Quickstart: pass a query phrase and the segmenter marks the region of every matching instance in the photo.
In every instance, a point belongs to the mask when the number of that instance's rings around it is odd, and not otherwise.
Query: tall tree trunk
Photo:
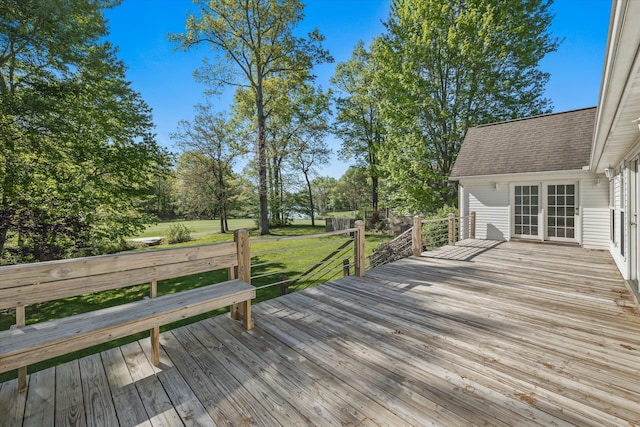
[[[379,194],[378,190],[379,184],[379,178],[376,176],[372,176],[372,208],[373,212],[372,215],[373,219],[373,223],[376,225],[379,220]]]
[[[256,99],[258,130],[258,153],[259,203],[259,235],[266,235],[270,234],[269,228],[268,211],[267,185],[266,140],[266,117],[264,111],[264,104],[261,81],[259,81],[256,90]]]
[[[279,172],[280,178],[280,201],[279,203],[280,207],[281,223],[283,226],[286,225],[285,209],[284,204],[284,187],[283,180],[281,174],[281,172]]]
[[[315,226],[315,216],[313,199],[311,183],[309,179],[308,172],[303,170],[307,186],[309,197],[309,203],[310,207],[311,223],[312,227]]]
[[[218,178],[218,184],[217,193],[218,203],[220,212],[220,233],[223,234],[227,231],[225,227],[225,223],[226,211],[225,203],[224,172],[222,166],[219,161],[217,174]]]
[[[269,195],[270,223],[277,226],[280,222],[281,214],[281,199],[280,195],[281,187],[281,175],[276,155],[272,155],[268,164],[269,170]]]

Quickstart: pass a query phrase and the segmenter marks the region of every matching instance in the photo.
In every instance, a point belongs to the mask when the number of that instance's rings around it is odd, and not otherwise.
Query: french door
[[[547,216],[547,236],[549,240],[570,241],[575,241],[576,237],[576,230],[575,226],[576,222],[576,184],[548,184],[546,189],[547,191],[547,202],[546,206]]]
[[[514,188],[514,233],[515,237],[528,238],[537,238],[539,234],[539,208],[540,204],[539,195],[539,185],[516,185]]]
[[[578,238],[576,229],[577,216],[577,183],[571,183],[541,183],[539,184],[515,185],[513,189],[513,225],[512,232],[514,237],[529,239],[575,242]]]

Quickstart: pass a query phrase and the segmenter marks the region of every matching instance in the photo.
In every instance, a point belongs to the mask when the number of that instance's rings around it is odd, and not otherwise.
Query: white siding
[[[469,207],[467,194],[463,186],[459,184],[458,188],[459,204],[458,202],[459,209],[459,213],[460,217],[467,217],[469,214]],[[460,221],[459,228],[459,235],[460,239],[464,239],[469,238],[469,231],[467,225],[467,221]]]
[[[576,218],[576,241],[588,249],[609,249],[609,183],[605,177],[586,172],[568,172],[506,175],[489,179],[475,179],[465,180],[461,183],[464,188],[460,195],[461,215],[467,215],[475,210],[477,216],[476,237],[482,239],[509,240],[512,236],[511,201],[510,190],[515,185],[540,185],[541,190],[540,239],[546,230],[546,218],[544,190],[549,183],[576,183],[579,214]]]
[[[476,238],[480,239],[501,240],[510,240],[509,219],[510,212],[509,205],[509,190],[508,185],[500,185],[497,190],[495,184],[488,183],[480,185],[465,185],[465,203],[468,203],[468,212],[476,212]]]
[[[582,243],[585,248],[592,249],[609,249],[609,243],[610,220],[609,209],[609,182],[605,179],[601,179],[598,185],[594,185],[593,181],[587,180],[583,180],[580,187],[581,191],[580,198],[582,218]]]

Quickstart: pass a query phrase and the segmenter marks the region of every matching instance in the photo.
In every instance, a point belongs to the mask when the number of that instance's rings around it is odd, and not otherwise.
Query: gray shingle
[[[458,177],[569,170],[579,170],[589,164],[596,113],[596,107],[545,115],[474,127],[468,130],[449,179],[454,180]]]

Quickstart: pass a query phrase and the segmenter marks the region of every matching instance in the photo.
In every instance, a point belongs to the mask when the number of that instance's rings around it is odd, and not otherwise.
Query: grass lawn
[[[337,212],[330,212],[326,213],[325,217],[346,218],[356,218],[358,213],[358,211],[341,211]]]
[[[250,230],[252,261],[252,284],[259,288],[255,302],[266,300],[281,295],[281,286],[267,286],[281,280],[286,280],[290,283],[289,293],[323,283],[332,278],[342,276],[342,260],[349,257],[353,260],[353,244],[349,245],[335,257],[332,270],[328,272],[325,267],[316,267],[304,280],[294,281],[297,277],[313,268],[317,263],[351,238],[343,236],[329,236],[296,240],[278,241],[278,237],[299,236],[324,233],[324,222],[312,228],[308,221],[297,221],[291,226],[273,229],[270,236],[260,237],[255,227]],[[141,299],[149,294],[149,284],[142,284],[124,288],[80,296],[27,307],[27,323],[34,323],[69,316]],[[161,281],[158,285],[159,295],[172,293],[227,280],[227,270],[221,270]],[[196,230],[191,241],[179,244],[158,246],[138,250],[199,245],[233,240],[233,233],[221,234],[210,229],[218,224],[214,221],[193,221],[186,224]],[[84,350],[40,363],[29,368],[31,372],[124,344],[148,336],[146,332],[109,342]],[[389,236],[378,234],[367,234],[365,240],[365,250],[368,254],[381,243],[388,240]],[[224,313],[228,309],[222,309],[215,312],[191,318],[161,328],[165,330],[202,319],[212,315]],[[12,310],[0,314],[0,330],[7,329],[16,321]],[[162,231],[168,229],[170,223],[163,222],[154,227],[149,235],[162,235]],[[253,220],[238,220],[232,224],[240,228],[250,223],[253,227]],[[15,372],[0,374],[0,381],[5,381],[16,376]]]
[[[131,237],[148,237],[165,236],[172,225],[179,223],[184,225],[190,229],[194,234],[207,233],[219,233],[220,227],[220,220],[182,220],[162,221],[156,224],[150,225],[143,232]],[[251,230],[257,228],[254,219],[229,219],[228,221],[230,230],[244,229]],[[297,219],[293,221],[293,225],[311,225],[311,219]],[[320,226],[324,227],[324,220],[316,220],[316,226]]]

